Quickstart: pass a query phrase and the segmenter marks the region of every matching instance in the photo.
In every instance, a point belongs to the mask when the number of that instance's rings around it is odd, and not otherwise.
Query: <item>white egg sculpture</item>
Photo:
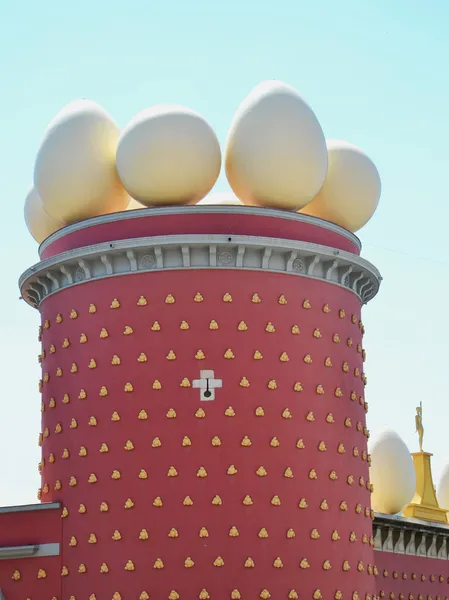
[[[437,491],[437,497],[440,508],[444,509],[449,511],[449,462],[444,468],[441,475],[438,486]]]
[[[235,194],[246,204],[294,210],[298,210],[305,206],[320,190],[325,180],[327,169],[327,152],[324,134],[314,112],[293,87],[279,81],[267,81],[256,87],[247,97],[238,109],[233,119],[228,135],[225,154],[225,165],[227,178]]]
[[[117,151],[117,169],[122,183],[131,196],[146,206],[192,204],[197,203],[212,189],[218,177],[221,167],[221,151],[215,132],[202,116],[187,108],[175,105],[157,105],[144,110],[131,120],[120,135]]]
[[[64,224],[56,220],[45,212],[42,202],[37,192],[33,186],[28,193],[25,200],[24,213],[25,222],[29,231],[33,237],[39,244],[50,235],[65,226]]]
[[[93,216],[125,210],[129,199],[117,175],[115,161],[117,145],[120,132],[117,126],[107,112],[94,102],[87,100],[78,100],[69,104],[58,113],[49,125],[45,133],[36,158],[34,174],[34,182],[46,212],[58,220],[68,224]]]
[[[363,151],[349,143],[339,140],[327,140],[328,154],[328,169],[326,178],[323,186],[315,198],[304,208],[300,212],[336,223],[350,231],[355,232],[364,226],[372,216],[377,208],[381,192],[381,181],[377,168],[371,160]]]
[[[197,205],[215,205],[219,206],[232,205],[237,205],[242,206],[243,204],[241,200],[236,196],[232,193],[228,192],[219,192],[210,194],[200,201]]]
[[[384,514],[395,514],[401,512],[407,504],[411,502],[415,492],[416,484],[416,476],[412,457],[406,445],[397,433],[391,430],[385,430],[373,438],[369,446],[371,457],[370,480],[374,487],[374,491],[371,497],[371,503],[374,510]]]

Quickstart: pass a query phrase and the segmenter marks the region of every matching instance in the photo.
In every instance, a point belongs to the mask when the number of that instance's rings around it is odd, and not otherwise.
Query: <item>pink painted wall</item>
[[[43,442],[43,484],[49,486],[43,500],[60,500],[69,511],[64,523],[62,563],[69,569],[63,580],[63,598],[111,598],[117,591],[123,600],[139,598],[144,591],[152,598],[167,598],[173,588],[184,599],[197,598],[204,587],[212,599],[228,599],[236,588],[243,598],[258,598],[265,588],[273,598],[287,598],[291,590],[308,599],[319,589],[325,599],[333,597],[337,589],[349,598],[354,592],[376,594],[372,570],[371,526],[363,383],[359,300],[351,292],[323,282],[270,273],[211,271],[177,271],[137,274],[89,282],[58,293],[42,302],[42,323],[48,320],[51,326],[43,331],[43,373],[50,377],[43,387],[43,431],[50,432]],[[179,387],[183,378],[195,379],[203,368],[213,369],[224,384],[213,403],[200,402],[198,389]],[[148,306],[136,306],[141,294],[147,298]],[[157,558],[163,559],[164,569],[152,568]],[[239,537],[228,536],[232,525],[238,527]],[[253,558],[255,568],[244,568],[247,557]],[[196,563],[191,569],[183,565],[188,556]],[[205,353],[205,361],[194,358],[199,348]],[[114,297],[121,301],[118,309],[109,308]],[[267,528],[268,539],[258,537],[260,528]],[[139,540],[141,529],[146,529],[150,539]],[[193,499],[193,506],[182,505],[187,494]],[[208,529],[208,538],[198,537],[202,526]],[[280,496],[281,506],[270,504],[274,495]],[[242,501],[249,494],[254,504],[246,507]],[[213,318],[220,325],[217,331],[208,327]],[[136,361],[142,351],[149,357],[147,362]],[[113,355],[120,356],[121,365],[111,365]],[[199,407],[205,411],[205,419],[194,416]],[[160,438],[162,447],[151,447],[155,436]],[[116,529],[122,533],[119,542],[111,539]],[[262,361],[252,358],[257,349],[264,355]],[[235,411],[234,418],[224,415],[230,405]],[[261,466],[268,472],[264,478],[255,473]],[[133,560],[134,571],[124,570],[128,560]],[[234,352],[234,359],[223,358],[228,348]],[[196,476],[201,466],[207,470],[207,477]],[[310,469],[316,469],[318,480],[309,479]],[[152,505],[157,496],[163,500],[162,508]],[[178,530],[178,538],[167,536],[172,527]],[[109,453],[99,453],[102,442],[108,445]],[[191,438],[192,446],[182,446],[184,436]],[[176,299],[172,305],[164,302],[169,293]],[[256,407],[263,407],[265,416],[255,416]],[[111,479],[113,470],[120,470],[121,479]],[[220,495],[222,505],[211,504],[215,495]],[[162,326],[160,331],[150,330],[155,320]],[[175,477],[166,476],[173,465],[178,472]],[[312,529],[319,530],[320,539],[311,539]],[[213,566],[218,556],[224,559],[224,566]],[[247,331],[237,330],[241,320],[249,327]],[[274,325],[275,333],[265,331],[268,321]],[[106,339],[99,338],[102,327],[110,334]],[[303,392],[293,391],[296,381],[302,384]],[[99,396],[102,385],[107,386],[108,396]],[[103,562],[108,565],[108,574],[99,573]],[[301,497],[307,500],[307,508],[298,508]],[[122,334],[126,325],[134,329],[131,335]],[[291,334],[295,323],[300,327],[300,335]],[[124,392],[126,382],[132,383],[133,392]],[[222,301],[226,293],[232,294],[232,303]],[[250,383],[249,388],[239,385],[244,376]],[[159,391],[152,388],[156,379],[163,385]],[[87,399],[78,399],[81,388],[87,392]],[[126,499],[131,498],[135,506],[125,509]],[[142,409],[147,412],[147,420],[137,418]],[[332,531],[337,530],[341,539],[332,541]],[[293,478],[283,476],[287,468],[292,468]],[[272,379],[278,384],[276,390],[267,388]],[[94,303],[98,311],[90,315],[89,304]],[[301,560],[308,559],[309,568],[300,568]],[[133,450],[125,450],[126,441],[133,441]],[[233,463],[238,474],[226,474]],[[293,529],[297,537],[287,538],[287,530]],[[189,330],[179,329],[183,320],[189,324]],[[81,333],[87,334],[87,343],[80,344]],[[253,445],[240,445],[246,435]],[[80,563],[86,566],[87,574],[78,572]],[[311,302],[311,309],[302,308],[306,298]],[[307,365],[303,359],[309,353],[313,362]],[[332,470],[338,475],[336,481],[328,478]],[[288,304],[279,304],[279,296],[284,295]],[[177,360],[166,360],[171,349]],[[193,301],[198,291],[205,301]],[[107,502],[107,513],[99,510],[102,503]],[[319,451],[320,442],[326,443],[327,451]],[[88,483],[90,475],[95,474],[97,483]],[[71,342],[68,348],[62,348],[65,337]],[[70,477],[76,477],[76,486],[69,486]],[[269,445],[275,435],[280,446]],[[67,460],[62,458],[65,447],[70,452]],[[278,556],[283,567],[272,566]],[[263,301],[252,303],[255,292]],[[115,410],[121,421],[110,420]],[[212,446],[215,435],[223,444]],[[343,570],[344,560],[349,562],[350,571]],[[324,394],[317,394],[317,385],[324,387]],[[173,408],[177,418],[165,416]],[[87,543],[92,532],[98,541]],[[296,448],[300,437],[306,448]],[[144,468],[149,478],[138,478]],[[69,317],[73,308],[77,313],[75,320]],[[94,415],[97,426],[87,424]],[[319,508],[325,499],[329,510]],[[345,454],[336,450],[343,442]],[[81,445],[88,455],[79,456]],[[279,359],[285,351],[288,363]],[[93,358],[97,368],[87,367]],[[313,411],[314,422],[305,418]],[[70,373],[73,362],[79,371]],[[332,312],[322,312],[327,303]],[[329,356],[333,366],[324,366]],[[292,418],[283,418],[288,408]],[[318,328],[322,338],[313,337]],[[338,332],[340,343],[332,341]],[[342,371],[346,361],[350,372]],[[62,433],[54,433],[58,423]],[[81,503],[87,512],[79,513]],[[56,322],[58,312],[64,320]]]
[[[210,235],[214,234],[262,236],[304,241],[324,245],[359,254],[357,245],[341,234],[332,232],[322,226],[323,222],[318,220],[316,225],[297,221],[259,215],[206,213],[196,214],[182,214],[182,207],[179,214],[171,215],[158,215],[143,213],[136,217],[114,222],[90,226],[87,220],[83,228],[66,235],[50,244],[41,254],[42,259],[48,258],[65,251],[104,242],[153,236],[172,235],[176,233]]]
[[[378,574],[376,578],[377,592],[381,599],[394,600],[449,600],[449,570],[448,561],[414,556],[382,552],[375,552],[375,559],[378,570]]]

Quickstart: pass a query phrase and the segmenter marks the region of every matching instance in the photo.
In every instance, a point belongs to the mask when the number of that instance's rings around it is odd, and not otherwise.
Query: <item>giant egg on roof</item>
[[[198,205],[221,206],[242,206],[243,202],[232,193],[228,192],[217,192],[208,195],[198,203]]]
[[[395,514],[401,512],[411,501],[414,495],[416,484],[416,475],[411,455],[405,443],[395,431],[386,429],[373,438],[369,446],[371,457],[370,480],[374,488],[371,498],[371,503],[374,510],[384,514]]]
[[[125,210],[129,201],[129,197],[121,184],[116,172],[115,159],[119,129],[107,112],[96,103],[86,100],[78,100],[69,104],[57,114],[46,130],[36,158],[34,174],[34,182],[46,212],[54,218],[67,224],[98,215]]]
[[[303,208],[320,190],[325,180],[327,169],[327,152],[324,134],[314,113],[310,107],[294,88],[280,81],[267,81],[256,87],[243,102],[237,111],[231,124],[226,144],[225,165],[228,180],[235,194],[246,204],[296,210]]]
[[[323,186],[317,195],[301,212],[305,214],[321,218],[335,223],[350,231],[355,232],[364,226],[373,215],[377,207],[381,192],[381,181],[377,168],[369,157],[359,148],[341,140],[327,140],[328,154],[328,172]]]
[[[221,153],[218,140],[212,128],[199,114],[185,107],[174,105],[157,105],[144,110],[131,120],[120,135],[117,151],[117,170],[124,186],[132,197],[146,206],[192,204],[202,199],[213,187],[218,177],[221,167]]]
[[[52,217],[45,212],[42,202],[37,192],[33,186],[28,193],[25,200],[24,213],[25,222],[29,231],[33,237],[39,244],[50,235],[64,226],[63,224]]]

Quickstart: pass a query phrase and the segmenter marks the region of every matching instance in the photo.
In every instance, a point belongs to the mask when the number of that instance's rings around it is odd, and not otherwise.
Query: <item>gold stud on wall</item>
[[[277,389],[277,385],[276,380],[273,379],[269,381],[267,385],[268,389],[273,390]]]
[[[278,303],[281,305],[285,305],[287,304],[287,300],[284,294],[282,294],[278,299]]]
[[[160,331],[161,329],[161,327],[158,321],[154,321],[151,327],[151,330],[154,331]]]
[[[258,293],[254,293],[251,299],[252,303],[261,303],[262,301]]]
[[[165,303],[168,304],[174,304],[175,302],[175,298],[172,294],[168,294],[165,299]]]
[[[111,360],[111,364],[116,366],[121,364],[121,360],[119,356],[115,354],[112,358]]]
[[[106,328],[102,328],[100,332],[100,337],[101,339],[105,339],[109,337],[109,334]]]
[[[199,303],[204,301],[204,299],[201,293],[199,292],[197,292],[194,298],[194,302],[195,302]]]
[[[265,331],[269,333],[274,333],[276,331],[274,325],[273,326],[272,322],[268,322],[265,328]]]
[[[211,320],[209,324],[209,329],[212,330],[218,330],[219,328],[219,326],[216,320]]]
[[[118,299],[116,298],[115,297],[111,303],[110,308],[112,309],[116,309],[120,308],[120,303]]]
[[[75,319],[78,317],[78,314],[76,310],[74,309],[72,309],[70,313],[70,319],[74,320]]]
[[[143,296],[141,295],[138,300],[137,302],[137,306],[146,306],[148,304],[147,299]]]

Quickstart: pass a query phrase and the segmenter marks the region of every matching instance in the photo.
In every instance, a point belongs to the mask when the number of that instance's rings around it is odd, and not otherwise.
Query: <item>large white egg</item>
[[[371,497],[371,503],[374,510],[380,513],[389,514],[395,514],[401,512],[406,505],[410,503],[414,495],[416,486],[416,476],[412,457],[406,445],[397,433],[391,430],[385,430],[373,438],[369,446],[371,457],[370,480],[374,487],[374,491]]]
[[[242,201],[236,196],[232,193],[228,192],[215,192],[217,193],[210,194],[200,201],[197,205],[217,205],[221,206],[230,205],[243,205]]]
[[[46,212],[58,220],[70,223],[93,216],[125,210],[129,199],[117,175],[115,161],[117,145],[120,131],[112,119],[104,109],[92,101],[79,100],[69,104],[56,115],[46,130],[37,155],[34,173],[34,182]]]
[[[449,462],[444,468],[441,475],[437,490],[437,497],[440,508],[444,509],[449,511]]]
[[[32,187],[26,196],[24,208],[24,214],[25,222],[29,231],[33,237],[39,244],[50,235],[65,226],[64,224],[56,220],[45,212],[41,199],[34,187]]]
[[[218,177],[221,167],[221,153],[219,143],[215,133],[205,119],[195,112],[182,106],[172,105],[157,105],[144,110],[131,120],[120,135],[117,151],[117,168],[121,181],[131,196],[146,206],[164,205],[193,204],[202,199],[213,187]]]
[[[234,192],[246,204],[297,210],[305,206],[320,190],[325,180],[327,169],[327,152],[324,134],[314,112],[294,88],[280,81],[267,81],[256,87],[243,102],[234,116],[227,139],[225,155],[225,167],[228,180]]]
[[[355,232],[365,225],[372,216],[377,208],[381,192],[381,183],[380,176],[376,167],[372,161],[363,151],[349,143],[339,140],[327,140],[328,154],[328,169],[326,178],[323,186],[317,195],[301,212],[333,222],[345,228],[350,231]]]

